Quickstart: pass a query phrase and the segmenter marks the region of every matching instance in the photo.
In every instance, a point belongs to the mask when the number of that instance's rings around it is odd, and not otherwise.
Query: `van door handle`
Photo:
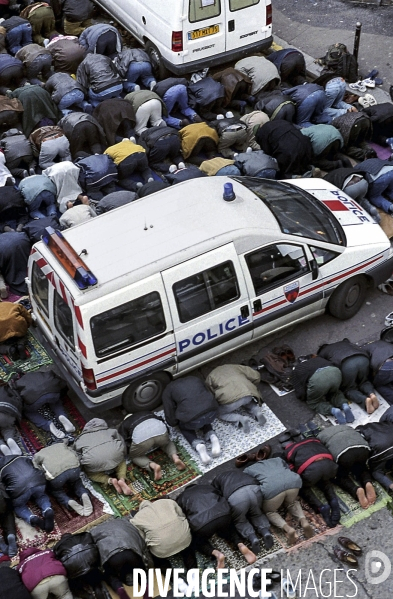
[[[253,301],[253,310],[254,312],[258,312],[262,310],[262,304],[261,299],[260,299]]]
[[[242,306],[240,310],[241,316],[244,319],[248,317],[250,313],[248,304],[244,306]]]
[[[229,32],[233,32],[235,29],[235,20],[231,20],[229,21],[228,22],[228,30]]]

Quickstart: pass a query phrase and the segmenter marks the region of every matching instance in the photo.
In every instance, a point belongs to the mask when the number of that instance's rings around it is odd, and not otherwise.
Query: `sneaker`
[[[366,85],[364,85],[362,81],[358,81],[358,82],[350,84],[349,83],[349,88],[353,91],[357,91],[363,93],[365,93],[367,88],[366,89]]]
[[[361,84],[362,84],[369,88],[375,88],[375,81],[373,79],[369,78],[362,80]]]
[[[366,93],[364,97],[367,102],[368,102],[369,106],[372,106],[377,104],[377,100],[375,98],[372,94]]]

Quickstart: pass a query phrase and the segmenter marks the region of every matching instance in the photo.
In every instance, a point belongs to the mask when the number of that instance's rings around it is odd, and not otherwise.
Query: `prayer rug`
[[[232,424],[217,419],[211,424],[220,442],[221,450],[221,454],[208,465],[204,465],[200,459],[198,454],[188,443],[181,433],[177,428],[170,428],[172,438],[180,445],[185,448],[193,458],[201,472],[205,473],[211,470],[217,466],[235,458],[241,454],[247,452],[283,432],[286,428],[280,420],[275,415],[266,404],[262,404],[262,410],[267,422],[262,427],[254,420],[250,418],[250,433],[246,434],[239,428]],[[207,449],[209,454],[210,445],[207,442]],[[247,415],[247,412],[240,410],[242,414]],[[160,416],[164,417],[164,413],[161,411]]]
[[[335,487],[336,494],[338,495],[341,512],[340,524],[345,527],[349,527],[358,522],[367,518],[376,512],[386,507],[392,507],[392,497],[383,488],[380,484],[373,480],[373,485],[377,495],[377,498],[375,503],[366,509],[361,508],[360,504],[351,496],[340,488],[339,487]]]
[[[134,492],[134,495],[128,496],[117,494],[114,488],[108,485],[103,485],[93,482],[93,486],[104,498],[109,504],[115,515],[120,516],[126,515],[132,510],[138,509],[139,504],[144,500],[149,500],[167,495],[175,490],[180,488],[199,477],[201,473],[197,465],[194,460],[182,446],[178,445],[178,454],[187,467],[184,471],[179,471],[165,453],[160,449],[156,450],[148,455],[151,460],[161,465],[163,477],[160,481],[154,481],[150,472],[142,469],[131,463],[128,464],[127,471],[127,481]]]
[[[18,372],[27,372],[37,370],[40,366],[51,364],[52,360],[49,355],[41,344],[36,338],[30,329],[27,334],[27,338],[26,353],[28,357],[26,360],[16,360],[14,363],[8,356],[0,355],[0,380],[7,382],[12,376],[14,374]]]

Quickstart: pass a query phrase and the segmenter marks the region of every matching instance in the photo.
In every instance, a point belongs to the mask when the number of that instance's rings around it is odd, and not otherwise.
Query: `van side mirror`
[[[310,264],[312,275],[312,280],[318,279],[319,271],[318,265],[316,259],[312,259],[310,262]]]

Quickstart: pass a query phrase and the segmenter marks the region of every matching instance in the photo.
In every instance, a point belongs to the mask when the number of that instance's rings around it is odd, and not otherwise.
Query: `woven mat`
[[[120,516],[128,514],[131,510],[135,510],[143,500],[149,500],[160,497],[180,488],[199,477],[201,473],[193,459],[185,449],[178,445],[178,454],[187,467],[184,471],[179,471],[164,452],[160,449],[148,454],[149,458],[161,466],[163,476],[160,481],[155,482],[147,471],[143,470],[131,463],[127,466],[127,481],[135,494],[131,496],[118,495],[112,486],[106,485],[101,485],[97,483],[93,483],[94,488],[101,494],[102,494],[112,509],[115,515]]]
[[[198,454],[188,443],[178,429],[170,427],[171,437],[191,455],[202,473],[206,473],[219,465],[235,458],[239,455],[249,451],[259,445],[271,439],[287,429],[266,404],[262,404],[262,410],[266,420],[266,424],[260,426],[256,421],[250,420],[250,433],[246,435],[243,431],[232,424],[217,419],[211,424],[220,442],[222,453],[208,465],[204,465],[201,461]],[[247,415],[247,413],[240,410],[242,414]],[[162,411],[159,415],[165,417]],[[207,442],[207,448],[209,453],[209,445]]]
[[[367,518],[376,512],[388,506],[392,507],[392,497],[385,491],[381,485],[375,481],[372,482],[377,495],[377,499],[375,503],[366,509],[361,508],[360,504],[352,497],[347,493],[338,487],[334,487],[339,498],[341,513],[340,523],[342,526],[349,527],[358,522]]]
[[[10,358],[0,355],[0,380],[7,381],[11,378],[12,375],[19,371],[27,372],[36,370],[41,366],[51,364],[52,360],[49,355],[41,344],[36,338],[33,333],[29,329],[27,336],[26,352],[29,357],[25,360],[16,360],[14,363]]]

